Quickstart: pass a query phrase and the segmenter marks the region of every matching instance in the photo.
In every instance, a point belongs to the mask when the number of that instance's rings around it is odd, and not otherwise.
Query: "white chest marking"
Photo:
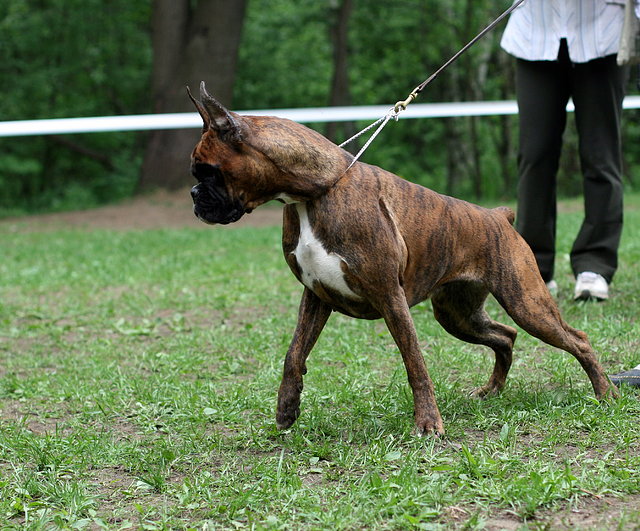
[[[273,199],[280,200],[286,204],[292,204],[298,202],[285,193],[280,193]]]
[[[296,208],[299,216],[300,226],[300,233],[297,247],[293,252],[300,268],[304,285],[313,290],[313,282],[317,281],[348,298],[358,300],[363,299],[347,287],[341,265],[343,260],[339,255],[327,252],[320,241],[313,234],[309,220],[305,203],[297,203]]]

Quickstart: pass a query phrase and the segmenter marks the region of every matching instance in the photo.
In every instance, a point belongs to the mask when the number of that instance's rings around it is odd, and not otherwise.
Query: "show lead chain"
[[[391,118],[393,118],[397,121],[399,116],[399,112],[393,106],[385,116],[384,116],[341,144],[338,147],[342,147],[348,144],[380,123],[382,124],[378,128],[367,141],[355,156],[345,171],[345,172],[349,170],[366,150],[376,137],[386,125]]]

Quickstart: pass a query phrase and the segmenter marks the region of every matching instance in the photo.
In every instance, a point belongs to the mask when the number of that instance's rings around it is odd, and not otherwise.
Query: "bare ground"
[[[69,227],[89,229],[138,230],[169,228],[206,228],[207,225],[198,220],[193,214],[192,203],[188,188],[175,192],[160,191],[150,195],[129,199],[119,203],[88,210],[38,215],[0,220],[0,225],[9,230],[33,230],[52,229]],[[234,226],[265,226],[280,225],[282,216],[282,207],[276,203],[270,203],[242,217]]]

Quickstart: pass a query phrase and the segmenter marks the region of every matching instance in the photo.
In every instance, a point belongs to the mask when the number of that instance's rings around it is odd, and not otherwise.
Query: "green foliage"
[[[413,88],[432,74],[504,10],[508,5],[488,1],[394,0],[356,2],[350,21],[349,66],[352,102],[357,105],[392,104],[406,97]],[[442,192],[466,198],[514,198],[516,185],[517,116],[405,120],[388,125],[362,159],[385,168],[406,178]],[[331,9],[337,1],[297,2],[252,0],[247,16],[234,101],[234,107],[244,109],[321,106],[328,104],[332,64],[332,50],[328,39]],[[479,41],[428,86],[416,101],[423,103],[513,99],[515,95],[513,60],[499,48],[503,24]],[[582,187],[575,131],[570,118],[559,178],[560,196],[580,195]],[[638,134],[632,112],[625,115],[627,183],[631,189],[639,155],[635,145]],[[325,125],[313,125],[322,132],[326,130]],[[369,123],[357,123],[358,130]]]
[[[151,40],[149,32],[152,4],[145,1],[53,0],[4,0],[0,5],[0,116],[2,120],[150,113]],[[374,0],[354,3],[349,26],[348,64],[351,101],[356,105],[379,104],[392,106],[444,63],[510,4],[481,0]],[[143,133],[98,134],[0,139],[0,216],[13,213],[88,207],[131,195],[138,180],[146,137]],[[246,14],[234,100],[235,109],[327,106],[334,62],[330,33],[340,1],[250,0]],[[406,120],[389,124],[366,154],[363,160],[386,168],[406,178],[448,194],[466,198],[511,199],[515,193],[517,142],[517,117],[476,117],[472,118]],[[514,95],[513,60],[498,47],[503,26],[498,27],[465,53],[423,92],[417,102],[438,102],[512,99]],[[571,196],[582,193],[575,134],[570,120],[559,182],[560,195]],[[638,186],[634,176],[640,167],[636,111],[626,111],[624,132],[628,190]],[[313,126],[326,133],[325,123]],[[356,130],[369,124],[356,123]]]
[[[485,348],[456,341],[438,326],[426,302],[412,311],[448,434],[442,441],[413,436],[413,402],[400,356],[382,321],[360,321],[333,314],[308,360],[300,420],[289,430],[278,432],[274,425],[275,399],[284,356],[294,327],[301,289],[282,260],[278,227],[136,231],[22,230],[20,224],[0,222],[0,443],[0,519],[3,529],[492,529],[578,528],[587,521],[594,530],[637,526],[640,488],[640,404],[637,391],[623,388],[620,400],[598,404],[586,376],[574,358],[520,332],[508,384],[501,395],[480,402],[467,395],[489,377],[494,357]],[[638,318],[640,246],[631,229],[624,229],[620,268],[607,303],[573,303],[568,261],[558,260],[559,304],[567,320],[587,332],[608,372],[637,365],[640,355]],[[581,217],[577,202],[562,203],[559,227],[559,258],[566,253]],[[627,228],[640,224],[640,196],[628,197]],[[498,320],[514,325],[492,300],[487,311]]]
[[[147,2],[83,0],[7,0],[0,5],[0,88],[4,96],[0,102],[0,116],[5,120],[70,117],[143,113],[149,110],[148,88],[151,54],[148,29],[151,11]],[[137,179],[144,136],[125,133],[0,139],[0,214],[14,211],[53,210],[84,208],[131,195]]]
[[[465,2],[378,0],[356,4],[350,21],[349,68],[352,101],[356,105],[391,104],[406,97],[413,88],[436,70],[495,16],[495,4],[487,1],[473,2],[473,9]],[[327,105],[333,64],[329,40],[329,11],[337,2],[270,2],[266,0],[252,0],[247,19],[236,88],[235,106],[239,108],[302,107]],[[405,120],[388,126],[362,160],[387,168],[408,179],[441,191],[467,197],[486,195],[490,197],[513,196],[507,173],[515,173],[513,146],[499,146],[499,119],[457,119]],[[427,102],[504,99],[512,81],[512,73],[497,47],[500,33],[495,32],[465,55],[425,90],[418,101]],[[478,193],[473,184],[473,173],[485,175],[485,191]],[[500,167],[499,157],[511,157],[511,165],[505,169]],[[473,160],[472,141],[479,160]],[[313,126],[324,132],[325,125]],[[506,131],[512,144],[512,132]],[[359,129],[368,123],[357,123]],[[478,130],[471,136],[472,126]]]
[[[309,0],[294,2],[287,0],[250,0],[243,29],[243,39],[240,51],[238,73],[234,95],[234,107],[247,109],[326,106],[327,102],[332,64],[327,22],[329,2]]]

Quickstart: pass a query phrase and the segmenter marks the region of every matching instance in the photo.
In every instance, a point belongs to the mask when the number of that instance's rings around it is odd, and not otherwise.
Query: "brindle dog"
[[[296,329],[286,356],[277,405],[277,426],[282,429],[290,427],[300,414],[300,400],[307,358],[332,310],[363,320],[383,318],[402,355],[415,403],[415,422],[419,433],[444,434],[443,423],[421,351],[409,308],[430,297],[436,319],[450,333],[463,341],[489,346],[495,353],[495,364],[488,382],[473,393],[480,398],[501,392],[510,367],[516,329],[492,320],[484,310],[485,300],[490,292],[518,325],[532,335],[575,356],[589,377],[597,399],[618,395],[595,356],[586,335],[566,324],[540,275],[532,251],[511,225],[515,216],[509,208],[487,209],[443,195],[402,179],[378,167],[358,162],[348,169],[353,156],[304,125],[276,117],[242,116],[229,111],[208,94],[202,83],[199,102],[188,93],[204,121],[202,138],[192,152],[191,169],[198,182],[192,189],[195,215],[205,223],[231,223],[269,200],[278,199],[284,202],[283,250],[288,266],[304,287]]]

